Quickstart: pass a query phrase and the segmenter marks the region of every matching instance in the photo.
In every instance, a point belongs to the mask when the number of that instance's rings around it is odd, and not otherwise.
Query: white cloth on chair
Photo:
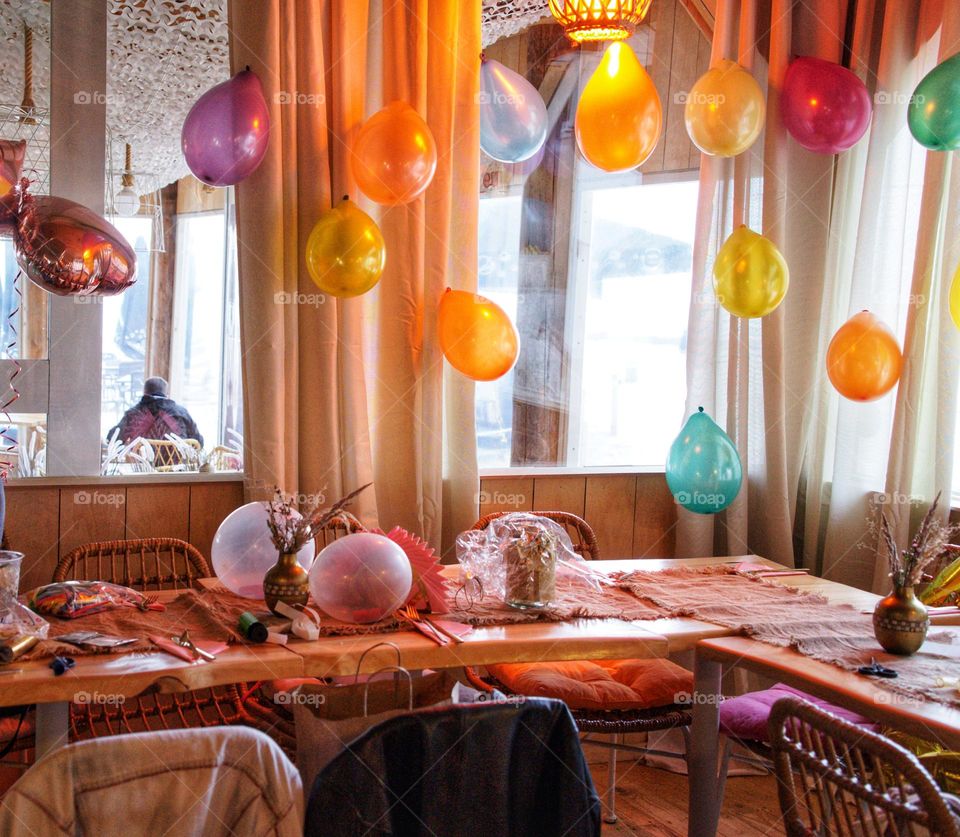
[[[22,776],[0,802],[0,835],[123,835],[202,834],[208,837],[236,834],[300,837],[303,824],[303,793],[299,773],[277,744],[261,732],[246,727],[237,726],[207,729],[166,731],[113,736],[65,746],[44,757]]]

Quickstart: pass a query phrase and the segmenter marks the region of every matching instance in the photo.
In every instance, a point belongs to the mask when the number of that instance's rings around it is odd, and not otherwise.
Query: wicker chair
[[[175,470],[178,466],[191,463],[186,461],[182,445],[170,439],[155,439],[141,438],[138,445],[132,449],[132,452],[151,460],[153,469],[159,472]],[[202,447],[196,439],[184,439],[183,443],[195,451],[198,456]],[[195,471],[197,466],[193,462],[193,468]]]
[[[214,687],[177,694],[144,695],[119,705],[71,704],[71,738],[77,740],[129,732],[242,724],[252,726],[272,735],[286,751],[294,752],[292,730],[251,694],[257,686],[240,684]],[[86,544],[73,550],[61,559],[54,574],[54,581],[77,580],[107,580],[145,592],[185,589],[196,585],[198,579],[213,575],[203,557],[191,544],[170,537]]]
[[[609,748],[609,764],[606,812],[604,818],[607,823],[617,822],[615,792],[617,753],[618,749],[676,759],[676,754],[622,743],[623,735],[631,733],[649,733],[681,728],[686,738],[692,719],[689,707],[675,704],[651,709],[625,710],[594,710],[569,708],[581,733],[608,735],[614,740],[607,742],[589,740],[593,744]],[[586,560],[599,560],[600,550],[595,533],[586,521],[572,513],[557,511],[537,511],[531,513],[552,520],[563,526],[570,536],[574,550]],[[475,669],[466,666],[463,672],[474,687],[488,691],[498,690],[506,694],[513,694],[512,690],[490,674],[481,677]],[[494,520],[503,516],[509,512],[495,512],[482,517],[473,525],[472,530],[483,530]]]
[[[957,823],[931,776],[911,753],[888,739],[851,724],[800,699],[789,697],[775,703],[770,718],[770,735],[785,830],[788,837],[806,837],[810,835],[936,835],[940,837],[959,837]]]
[[[352,513],[341,511],[325,525],[321,531],[316,535],[315,542],[317,552],[334,541],[348,534],[360,533],[368,531],[363,525]]]
[[[181,540],[172,538],[150,538],[134,540],[121,540],[89,543],[76,548],[63,556],[58,563],[53,576],[54,583],[69,580],[107,580],[145,592],[193,587],[198,579],[213,575],[205,559],[195,547]]]

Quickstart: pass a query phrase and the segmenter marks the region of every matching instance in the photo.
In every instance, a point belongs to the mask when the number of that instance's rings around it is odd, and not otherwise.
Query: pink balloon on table
[[[411,565],[403,549],[386,536],[372,533],[358,533],[346,536],[332,542],[319,553],[309,573],[310,590],[314,603],[331,617],[347,623],[368,623],[378,621],[396,610],[407,601],[414,580]]]
[[[872,102],[866,86],[855,74],[838,64],[807,56],[796,58],[790,65],[787,71],[781,96],[781,112],[783,121],[788,131],[799,144],[810,151],[826,154],[835,154],[847,150],[859,141],[869,125],[872,114]]]
[[[247,69],[205,92],[193,106],[188,114],[181,131],[181,144],[184,156],[191,171],[198,179],[210,185],[219,187],[233,185],[248,177],[262,162],[268,146],[270,123],[268,107],[260,80],[254,72]]]
[[[30,280],[48,292],[61,296],[116,295],[136,282],[136,256],[134,250],[119,231],[101,216],[81,204],[64,198],[44,195],[30,195],[22,185],[0,200],[0,233],[12,234],[17,261]]]

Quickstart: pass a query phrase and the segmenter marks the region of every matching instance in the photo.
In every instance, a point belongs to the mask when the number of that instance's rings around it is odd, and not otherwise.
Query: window
[[[179,217],[177,228],[177,255],[171,360],[171,392],[189,409],[208,448],[219,445],[239,450],[242,436],[242,409],[240,388],[239,315],[234,204],[230,201],[226,209],[188,214]]]
[[[563,303],[565,314],[563,375],[567,378],[566,397],[553,406],[565,416],[560,458],[551,464],[573,467],[662,467],[666,451],[682,423],[686,383],[685,354],[698,183],[690,174],[643,183],[633,176],[620,186],[590,177],[579,191],[569,281]],[[522,345],[525,341],[522,306],[539,301],[521,292],[521,231],[524,207],[519,195],[495,195],[481,199],[479,292],[500,304],[520,327]],[[513,424],[514,405],[531,399],[518,385],[518,375],[530,371],[522,361],[515,370],[497,381],[478,384],[476,402],[479,467],[500,468],[515,464]],[[651,409],[649,393],[657,392],[657,409]]]

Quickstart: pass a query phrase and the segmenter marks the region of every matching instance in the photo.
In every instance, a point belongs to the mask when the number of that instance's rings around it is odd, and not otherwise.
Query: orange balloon
[[[608,47],[598,67],[583,90],[576,113],[575,130],[579,147],[584,157],[597,168],[613,172],[637,168],[651,155],[659,139],[662,125],[662,107],[655,85],[628,44],[617,41]]]
[[[871,401],[879,398],[891,390],[900,378],[903,361],[902,354],[896,338],[890,329],[874,315],[865,310],[850,318],[836,333],[829,344],[826,361],[829,379],[840,394],[853,401]]]
[[[413,108],[405,102],[397,101],[378,112],[365,123],[358,133],[351,151],[351,165],[358,187],[371,200],[384,205],[397,205],[410,202],[425,191],[434,177],[437,165],[437,151],[435,139],[427,124]]]
[[[453,367],[468,377],[480,381],[490,381],[502,377],[515,365],[519,351],[519,336],[515,327],[502,308],[482,296],[448,288],[440,302],[438,320],[439,342],[444,355]]]

